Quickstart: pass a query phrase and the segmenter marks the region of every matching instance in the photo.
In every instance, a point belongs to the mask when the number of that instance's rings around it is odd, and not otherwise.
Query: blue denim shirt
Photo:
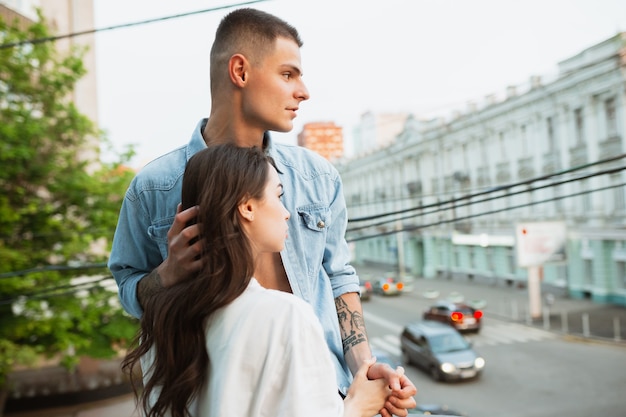
[[[293,293],[311,304],[321,323],[336,366],[338,387],[345,394],[353,378],[344,358],[337,314],[334,299],[345,293],[359,292],[359,279],[350,263],[350,253],[345,237],[347,213],[340,176],[334,166],[317,154],[302,147],[270,142],[268,152],[274,158],[284,189],[283,203],[290,213],[288,238],[281,256]],[[186,164],[192,155],[206,147],[202,134],[207,119],[203,119],[197,125],[188,144],[158,158],[144,167],[131,182],[122,205],[109,261],[109,267],[119,287],[119,297],[126,311],[138,318],[143,314],[136,295],[137,282],[164,261],[168,254],[167,233],[172,224],[181,198],[182,180]]]

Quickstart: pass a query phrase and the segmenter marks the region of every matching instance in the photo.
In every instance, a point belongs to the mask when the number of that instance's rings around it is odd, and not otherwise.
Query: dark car
[[[482,311],[464,303],[445,300],[440,300],[423,312],[423,319],[437,321],[447,324],[462,332],[479,332],[481,327],[481,320],[483,315]]]
[[[408,365],[413,364],[430,374],[433,379],[443,381],[474,378],[480,375],[485,365],[485,360],[474,351],[469,341],[454,328],[441,322],[424,320],[407,325],[403,330],[400,339],[403,361]]]
[[[454,410],[450,409],[447,405],[431,404],[419,404],[414,408],[408,410],[408,414],[413,415],[425,415],[448,416],[467,416],[467,414]]]
[[[370,300],[373,290],[372,282],[366,279],[361,279],[360,282],[360,297],[362,301]]]
[[[378,279],[374,284],[374,293],[382,295],[400,295],[404,288],[404,284],[398,281],[392,276],[388,276],[383,278]]]

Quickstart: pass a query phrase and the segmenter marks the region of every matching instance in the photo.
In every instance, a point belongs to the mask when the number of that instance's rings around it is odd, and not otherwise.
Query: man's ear
[[[254,219],[254,215],[255,207],[254,202],[252,199],[248,199],[238,205],[238,210],[241,217],[249,221],[253,221]]]
[[[242,87],[246,84],[247,78],[248,62],[244,55],[240,54],[235,54],[230,58],[229,63],[229,76],[231,80],[237,87]]]

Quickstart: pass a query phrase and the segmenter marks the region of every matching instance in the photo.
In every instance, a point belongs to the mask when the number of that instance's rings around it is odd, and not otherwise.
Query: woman
[[[290,215],[281,202],[282,185],[270,158],[257,148],[240,148],[230,144],[217,144],[199,152],[190,159],[185,170],[182,193],[182,209],[200,206],[197,218],[202,249],[203,268],[195,277],[160,291],[145,308],[138,337],[141,343],[127,354],[123,364],[124,369],[131,374],[140,361],[145,385],[138,399],[147,417],[278,416],[373,416],[381,409],[390,391],[383,380],[367,381],[366,373],[375,360],[362,365],[344,401],[337,391],[333,366],[320,323],[306,302],[288,293],[264,289],[254,278],[256,259],[263,253],[281,251],[287,236],[287,221]]]

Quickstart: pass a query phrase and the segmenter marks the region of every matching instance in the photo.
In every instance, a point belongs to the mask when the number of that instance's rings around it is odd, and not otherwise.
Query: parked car
[[[419,322],[411,323],[404,328],[400,338],[401,348],[403,360],[406,365],[415,365],[430,374],[433,379],[443,381],[474,378],[480,375],[485,365],[485,360],[473,350],[470,342],[454,328],[441,322],[424,320]]]
[[[404,285],[402,282],[398,281],[392,276],[386,276],[388,277],[381,278],[376,281],[374,285],[374,293],[382,295],[400,295],[404,289]]]
[[[448,324],[461,332],[479,332],[481,327],[481,320],[483,316],[482,311],[462,302],[455,302],[447,300],[440,300],[423,312],[423,319],[437,321]]]
[[[455,410],[450,409],[447,405],[433,404],[419,404],[414,408],[407,410],[409,415],[425,415],[448,416],[463,416],[467,417],[468,415]]]
[[[360,297],[362,301],[370,300],[373,290],[372,282],[366,279],[361,279],[360,282]]]

